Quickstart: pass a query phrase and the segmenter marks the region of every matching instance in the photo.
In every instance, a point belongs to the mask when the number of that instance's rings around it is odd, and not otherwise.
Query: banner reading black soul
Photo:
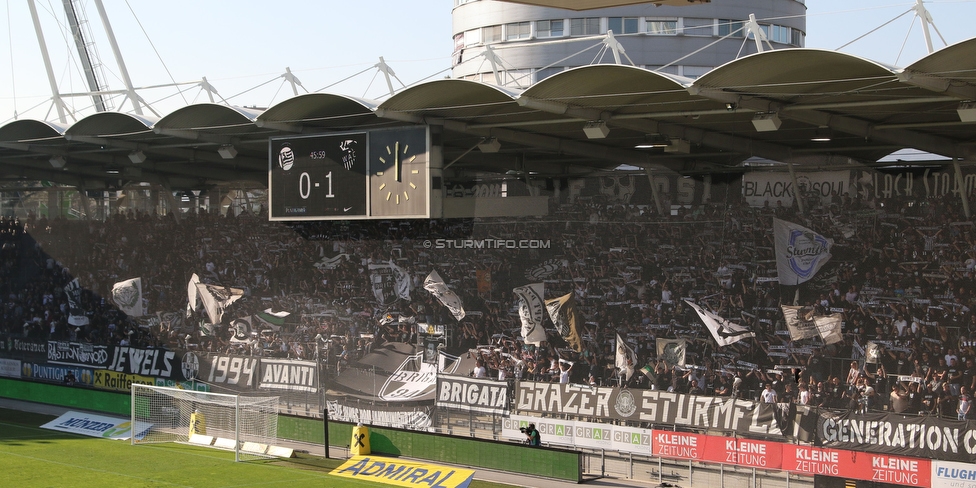
[[[435,405],[439,408],[451,408],[466,411],[472,411],[496,414],[508,414],[510,410],[510,401],[509,386],[507,382],[458,376],[438,375],[437,380],[437,385]]]
[[[825,412],[820,415],[817,430],[817,440],[825,447],[891,454],[902,456],[972,463],[976,462],[976,422],[941,419],[934,417],[909,417],[888,413],[866,414],[862,415],[852,414],[836,415]]]
[[[530,412],[585,416],[598,419],[628,420],[658,424],[670,424],[736,432],[743,434],[782,437],[783,433],[775,406],[744,400],[735,400],[724,397],[699,396],[658,391],[601,387],[589,387],[581,385],[528,382],[518,382],[515,409],[520,413]]]

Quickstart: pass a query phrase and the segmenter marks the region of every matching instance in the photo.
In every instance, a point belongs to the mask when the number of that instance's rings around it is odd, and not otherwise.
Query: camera
[[[529,430],[525,427],[520,427],[519,430],[521,433],[526,434],[528,431]]]

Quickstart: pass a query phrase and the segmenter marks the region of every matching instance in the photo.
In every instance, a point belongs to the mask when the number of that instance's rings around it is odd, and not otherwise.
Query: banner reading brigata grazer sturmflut
[[[509,404],[509,388],[507,382],[458,376],[438,375],[437,380],[437,390],[435,402],[436,406],[468,411],[498,414],[508,414],[510,409]]]
[[[585,416],[595,419],[629,420],[657,424],[669,424],[715,430],[734,431],[743,434],[780,437],[784,435],[774,416],[775,406],[746,400],[735,400],[725,397],[715,397],[670,393],[664,391],[601,387],[590,387],[582,385],[535,382],[519,382],[516,389],[515,409],[520,413],[532,412],[559,415]]]

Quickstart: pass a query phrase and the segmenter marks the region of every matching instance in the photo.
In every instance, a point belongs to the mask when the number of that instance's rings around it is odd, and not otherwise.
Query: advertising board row
[[[951,474],[960,479],[976,473],[971,464],[934,462],[930,460],[800,445],[771,441],[765,441],[653,429],[644,429],[608,424],[513,415],[504,421],[502,433],[504,437],[512,439],[525,439],[518,429],[534,422],[544,443],[565,447],[605,449],[679,460],[689,460],[774,471],[783,471],[806,476],[818,475],[926,487],[951,486],[943,483]]]

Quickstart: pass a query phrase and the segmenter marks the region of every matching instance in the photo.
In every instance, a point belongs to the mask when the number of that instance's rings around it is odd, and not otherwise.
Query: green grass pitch
[[[386,486],[381,484],[344,479],[329,475],[329,471],[342,464],[342,460],[303,455],[297,458],[234,462],[234,453],[214,449],[178,444],[160,444],[133,446],[127,441],[116,441],[70,434],[38,428],[55,417],[25,412],[0,409],[0,457],[3,469],[0,473],[0,486],[17,487],[64,487],[81,488],[128,487],[276,487],[299,488]],[[505,487],[509,485],[473,481],[470,486],[480,488]]]

